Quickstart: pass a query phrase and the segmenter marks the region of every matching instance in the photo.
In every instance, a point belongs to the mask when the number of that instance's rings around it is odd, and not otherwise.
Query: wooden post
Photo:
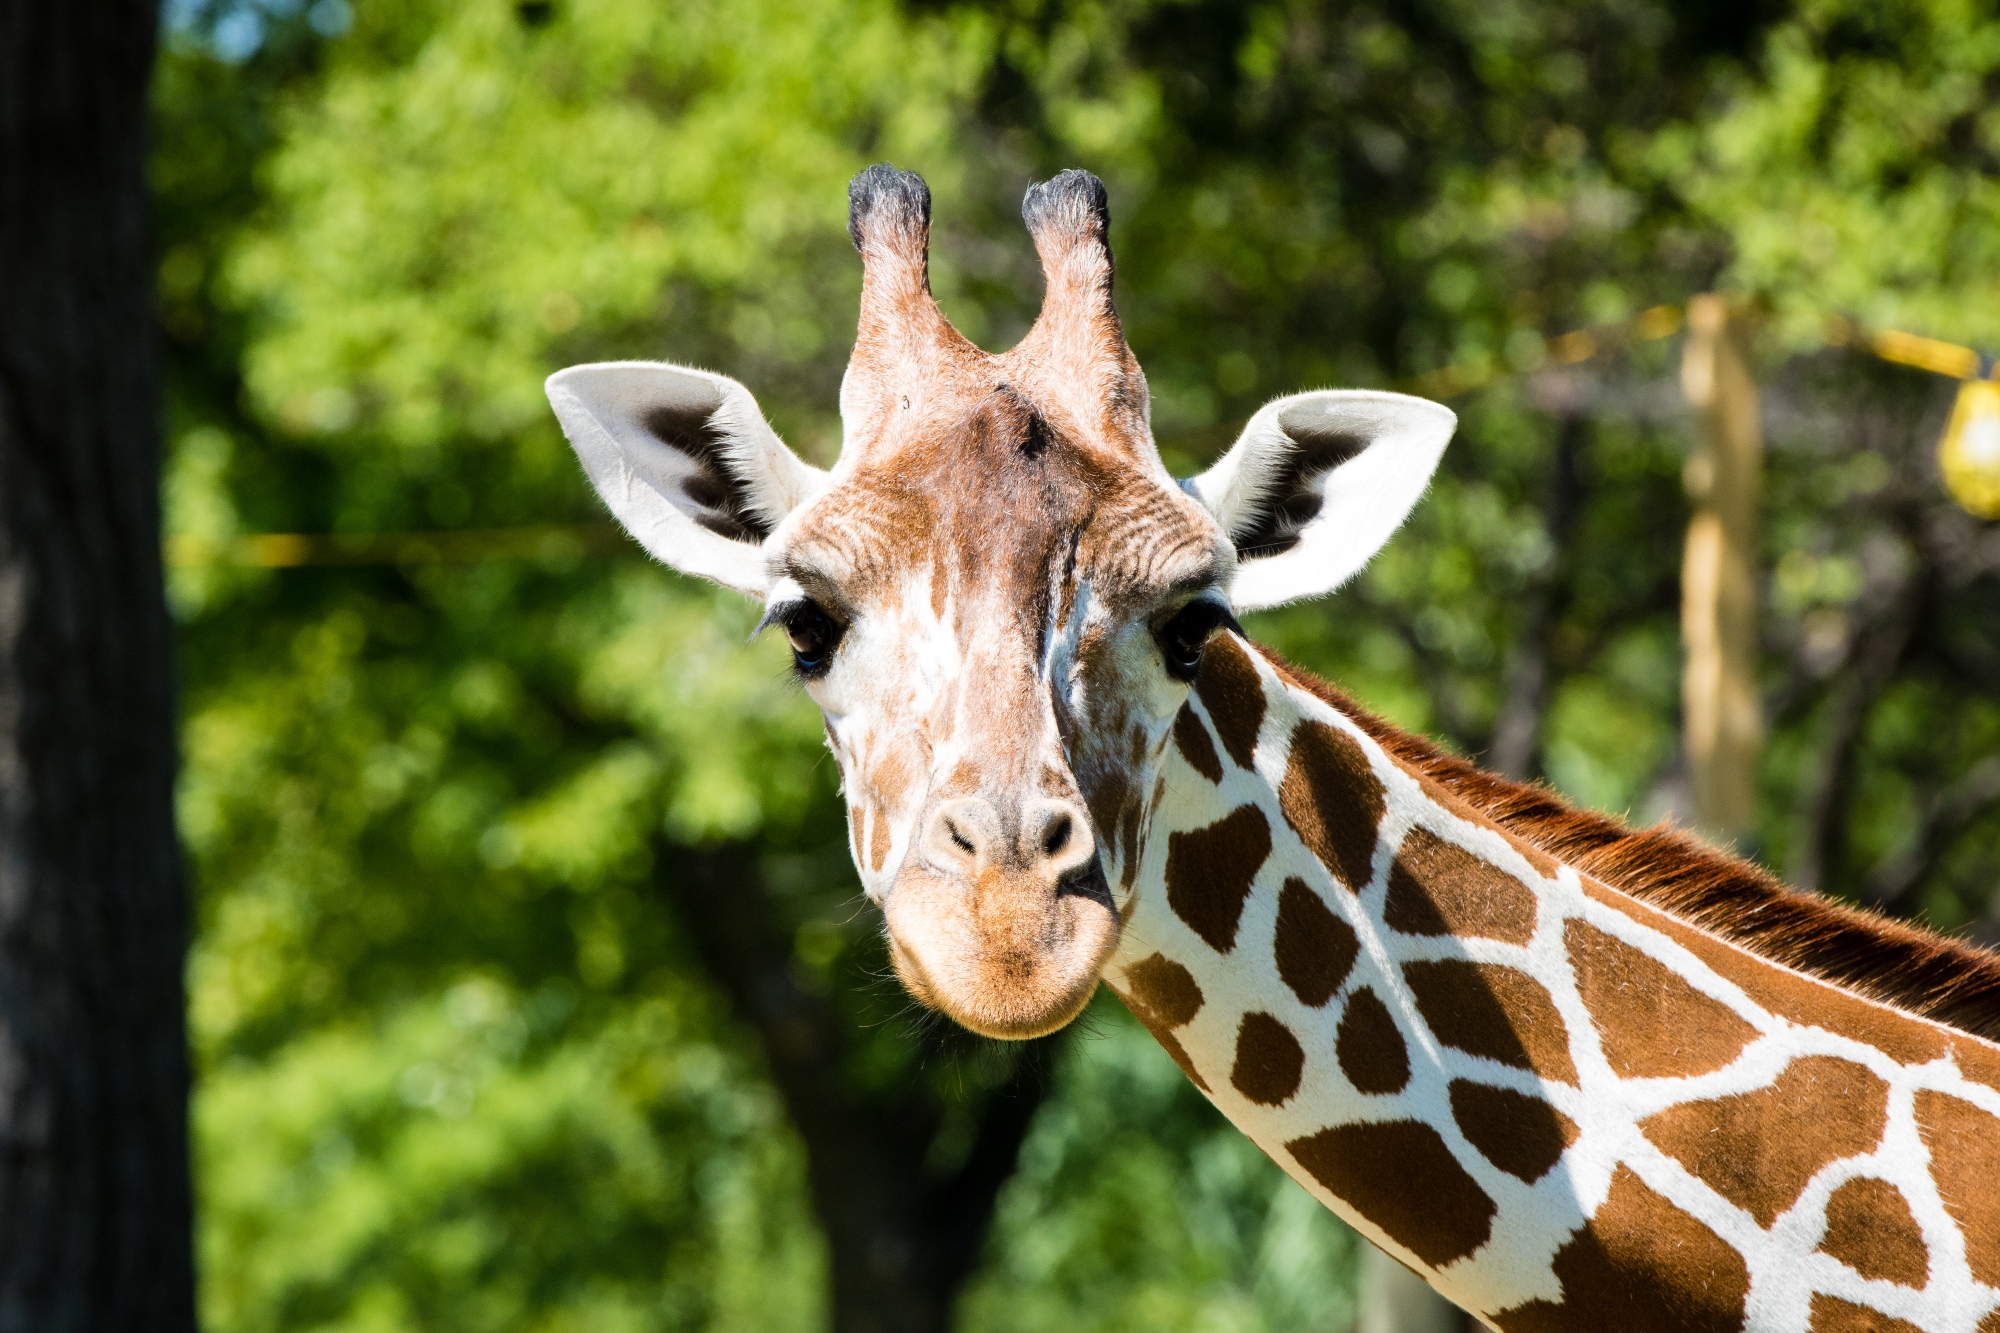
[[[1706,835],[1724,841],[1742,840],[1755,827],[1757,760],[1763,734],[1757,673],[1758,645],[1756,570],[1762,451],[1757,392],[1744,351],[1740,319],[1733,318],[1722,298],[1709,293],[1690,300],[1682,373],[1683,390],[1698,419],[1700,443],[1684,475],[1694,511],[1688,530],[1682,574],[1682,622],[1685,653],[1683,692],[1685,743],[1697,824]]]

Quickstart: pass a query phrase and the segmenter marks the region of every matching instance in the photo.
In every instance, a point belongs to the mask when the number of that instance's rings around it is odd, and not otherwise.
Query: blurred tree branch
[[[1841,858],[1840,840],[1853,787],[1857,745],[1869,712],[1901,667],[1923,614],[1930,571],[1918,563],[1908,571],[1882,580],[1866,599],[1873,613],[1856,629],[1847,666],[1834,677],[1826,693],[1796,815],[1798,827],[1787,872],[1795,887],[1818,893],[1828,887],[1830,870]]]
[[[975,1105],[972,1138],[959,1163],[941,1168],[930,1160],[946,1123],[945,1108],[912,1078],[869,1087],[851,1069],[847,1024],[831,1000],[798,983],[792,937],[750,845],[726,844],[703,849],[660,848],[661,888],[672,900],[713,983],[728,997],[736,1015],[756,1033],[792,1122],[806,1145],[811,1194],[828,1243],[832,1271],[833,1329],[838,1333],[944,1333],[951,1325],[955,1295],[977,1263],[1001,1187],[1011,1175],[1035,1112],[1048,1094],[1060,1033],[1024,1044],[1013,1052],[1012,1072]]]
[[[1841,484],[1791,541],[1802,604],[1770,620],[1769,659],[1783,664],[1766,697],[1773,724],[1803,729],[1806,744],[1796,763],[1785,872],[1799,888],[1852,896],[1898,915],[1909,915],[1996,798],[1990,758],[1982,758],[1975,720],[1997,677],[1990,606],[2000,542],[1939,492],[1933,459],[1936,382],[1904,371],[1862,370],[1840,355],[1798,363],[1773,413],[1805,447],[1793,484],[1822,485],[1856,466],[1875,479],[1854,489]],[[1869,788],[1892,774],[1914,791],[1912,816],[1867,832],[1857,826],[1877,809]],[[1808,572],[1831,560],[1845,561],[1855,582],[1832,598]],[[1947,707],[1967,729],[1925,723],[1913,734],[1911,708]],[[1963,907],[1976,916],[1987,911],[1985,886],[1968,884]],[[1783,559],[1772,581],[1775,591],[1786,579]]]
[[[1589,428],[1588,418],[1568,412],[1560,417],[1540,516],[1552,550],[1549,563],[1520,599],[1520,626],[1503,676],[1503,692],[1486,755],[1487,765],[1502,775],[1524,780],[1540,775],[1542,720],[1550,687],[1551,630],[1560,618],[1567,591],[1566,574],[1576,516],[1585,498],[1580,480],[1579,456]]]
[[[1863,896],[1884,910],[1906,916],[1916,909],[1916,892],[1935,869],[1954,841],[2000,800],[2000,755],[1982,760],[1955,781],[1933,795],[1927,804],[1916,834],[1910,845],[1886,858],[1868,874]]]

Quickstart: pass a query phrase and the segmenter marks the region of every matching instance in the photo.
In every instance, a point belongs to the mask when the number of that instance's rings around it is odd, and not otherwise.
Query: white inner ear
[[[1185,484],[1240,546],[1265,525],[1272,506],[1288,498],[1278,493],[1295,477],[1305,442],[1353,441],[1357,451],[1319,476],[1306,479],[1298,498],[1317,501],[1317,513],[1279,534],[1289,548],[1264,557],[1246,549],[1229,593],[1238,612],[1260,609],[1329,593],[1355,574],[1384,545],[1424,493],[1456,425],[1455,414],[1437,403],[1400,394],[1360,390],[1305,393],[1273,401],[1252,417],[1234,446],[1209,470]]]
[[[545,386],[551,405],[595,488],[623,527],[653,555],[678,570],[761,598],[772,583],[757,530],[770,531],[789,513],[826,489],[828,474],[801,461],[768,426],[749,391],[727,376],[656,362],[608,362],[571,367],[550,377]]]

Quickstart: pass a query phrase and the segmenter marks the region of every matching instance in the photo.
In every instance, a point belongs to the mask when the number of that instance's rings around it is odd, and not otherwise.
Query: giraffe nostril
[[[967,877],[994,872],[1003,880],[1047,887],[1047,882],[1067,875],[1090,859],[1094,843],[1091,827],[1083,808],[1061,800],[1030,797],[1009,813],[1003,826],[1001,811],[982,797],[961,797],[945,802],[926,817],[922,845],[933,869],[949,877]]]
[[[999,835],[997,814],[990,803],[976,796],[948,800],[926,816],[922,841],[934,868],[950,876],[967,876],[987,868],[987,863],[1003,843]]]

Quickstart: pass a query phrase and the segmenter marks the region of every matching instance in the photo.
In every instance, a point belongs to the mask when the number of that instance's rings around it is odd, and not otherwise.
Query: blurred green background
[[[204,557],[251,533],[368,534],[577,525],[603,517],[541,397],[543,376],[579,360],[662,356],[737,376],[801,453],[828,462],[861,271],[844,234],[846,180],[876,159],[923,172],[935,193],[934,282],[947,315],[985,347],[1008,346],[1034,316],[1041,284],[1017,205],[1027,182],[1079,164],[1110,185],[1120,313],[1152,383],[1161,449],[1183,474],[1214,455],[1265,397],[1315,385],[1386,385],[1452,363],[1484,375],[1430,498],[1364,578],[1324,603],[1253,618],[1252,632],[1410,728],[1639,821],[1680,808],[1678,606],[1688,420],[1671,337],[1556,366],[1546,340],[1720,289],[1753,311],[1766,437],[1763,817],[1748,851],[1807,885],[1992,939],[2000,846],[2000,532],[1949,503],[1930,456],[1954,385],[1824,344],[1828,316],[2000,347],[2000,17],[1978,1],[1114,0],[525,0],[178,0],[155,87],[160,300],[169,353],[169,525],[185,716],[180,808],[200,909],[191,973],[203,1320],[211,1330],[815,1330],[869,1293],[907,1289],[917,1321],[979,1333],[1347,1328],[1358,1242],[1229,1129],[1118,1005],[1097,1003],[1078,1030],[1022,1050],[972,1041],[915,1012],[894,984],[853,877],[819,722],[744,602],[671,575],[627,545],[558,534],[517,557],[265,569]]]

